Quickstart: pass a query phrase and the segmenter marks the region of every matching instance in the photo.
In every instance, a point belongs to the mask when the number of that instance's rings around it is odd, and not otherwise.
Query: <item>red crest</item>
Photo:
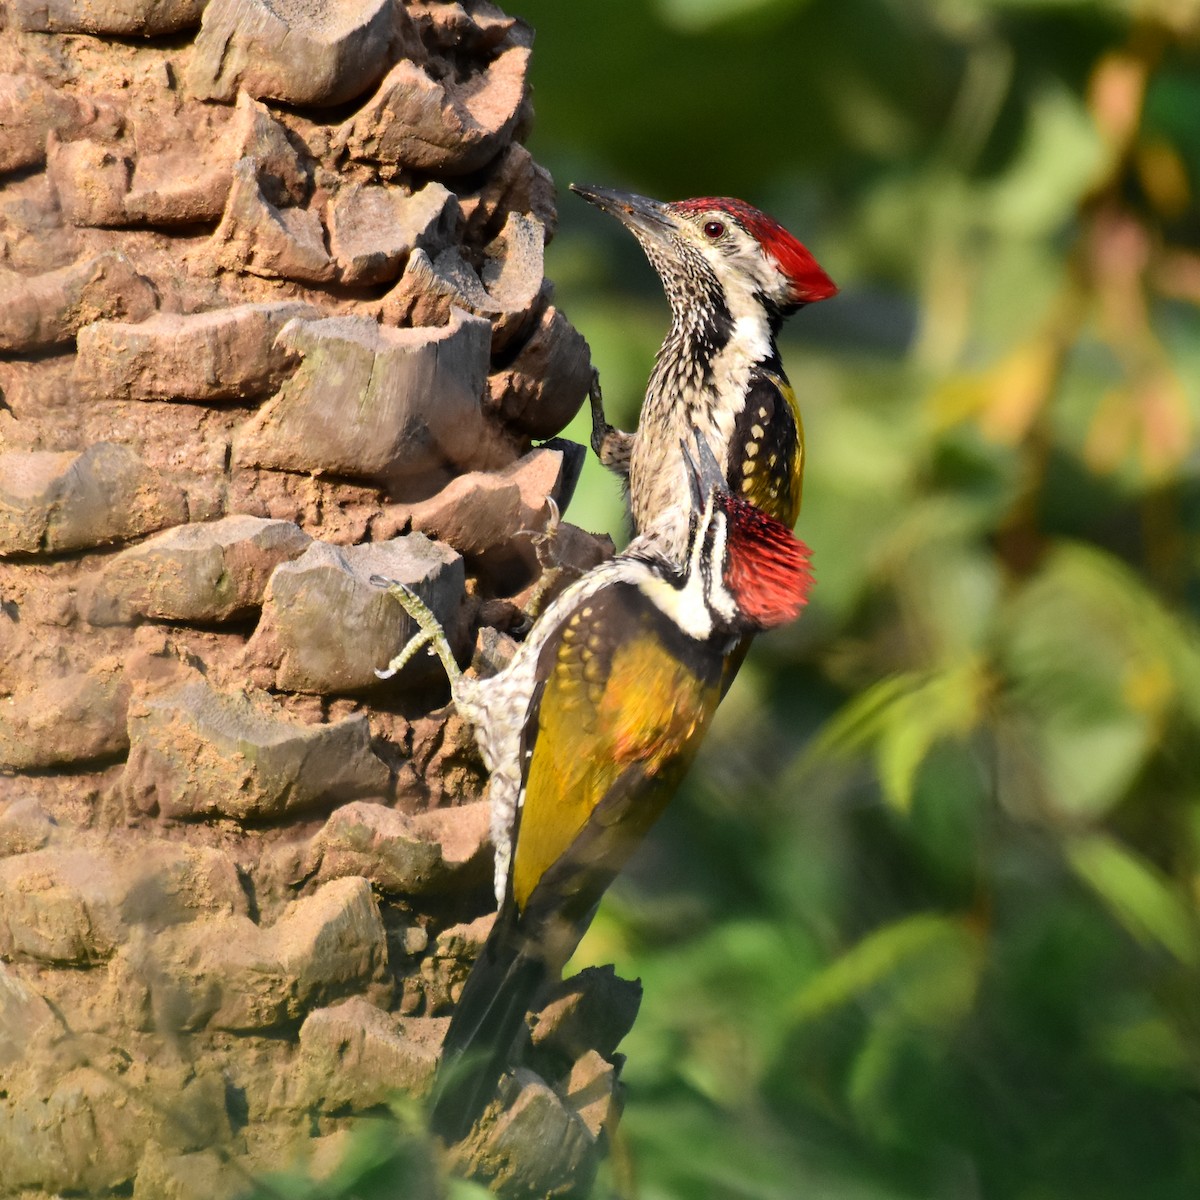
[[[811,556],[809,548],[781,523],[747,502],[727,493],[718,493],[718,503],[728,516],[728,529],[724,581],[741,611],[753,625],[766,629],[794,620],[805,605],[814,582],[810,568]]]
[[[808,249],[775,219],[741,200],[727,197],[703,197],[673,203],[670,207],[681,213],[693,215],[714,211],[723,213],[749,233],[774,261],[791,286],[792,302],[796,304],[815,302],[829,298],[838,292],[837,286],[822,269]]]

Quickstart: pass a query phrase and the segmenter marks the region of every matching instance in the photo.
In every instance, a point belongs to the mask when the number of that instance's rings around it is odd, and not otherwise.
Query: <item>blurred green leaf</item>
[[[886,799],[899,810],[907,811],[911,805],[915,775],[930,750],[940,739],[967,735],[977,721],[986,680],[981,659],[970,659],[947,670],[925,675],[912,674],[893,676],[866,690],[829,723],[806,757],[810,766],[817,767],[823,759],[873,749]]]
[[[1010,674],[1013,697],[1032,719],[1033,750],[1045,768],[1049,800],[1064,813],[1100,816],[1119,801],[1160,737],[1171,708],[1178,706],[1194,724],[1200,714],[1200,660],[1195,633],[1153,598],[1135,576],[1108,555],[1082,545],[1062,545],[1011,605],[1006,617],[1001,657]]]
[[[808,1023],[846,1004],[870,1002],[884,1011],[889,1019],[897,1019],[907,1024],[939,1025],[958,1021],[971,1007],[978,982],[981,958],[979,937],[961,919],[928,913],[906,917],[874,931],[827,966],[798,993],[788,1009],[793,1022]]]
[[[977,720],[983,676],[978,662],[972,661],[927,680],[898,699],[891,711],[877,750],[881,783],[887,800],[901,811],[907,811],[911,804],[916,773],[933,745],[941,738],[966,735]]]
[[[1099,1032],[1098,1039],[1101,1053],[1120,1068],[1156,1075],[1177,1076],[1185,1069],[1189,1052],[1186,1042],[1167,1020],[1158,1015],[1107,1026]]]
[[[407,1200],[441,1200],[444,1190],[436,1160],[436,1150],[426,1129],[420,1104],[407,1095],[397,1095],[391,1105],[391,1117],[371,1117],[358,1120],[344,1139],[335,1144],[336,1161],[322,1163],[321,1171],[300,1168],[264,1176],[251,1191],[239,1196],[237,1200],[392,1200],[401,1194]],[[478,1193],[472,1189],[462,1192],[462,1200]]]
[[[1061,85],[1046,85],[1032,97],[1024,143],[1006,175],[983,193],[981,213],[994,228],[1009,235],[1024,237],[1049,234],[1064,227],[1073,216],[1082,197],[1101,180],[1103,169],[1107,166],[1105,149],[1098,131],[1082,100]]]
[[[629,1055],[637,1060],[633,1073],[643,1081],[676,1073],[698,1093],[726,1103],[750,1096],[783,1034],[787,998],[815,965],[813,952],[803,938],[791,937],[773,923],[726,921],[679,947],[664,949],[642,973],[644,990],[655,993],[626,1044]]]
[[[1182,963],[1193,966],[1200,962],[1200,935],[1195,916],[1171,887],[1148,863],[1106,835],[1097,833],[1073,839],[1067,846],[1068,859],[1077,874],[1099,897],[1124,928],[1139,941],[1165,949]]]
[[[492,1200],[494,1193],[489,1189],[479,1184],[453,1177],[448,1184],[447,1200]]]
[[[976,545],[981,529],[986,527],[992,504],[973,501],[961,492],[953,496],[940,495],[923,499],[911,505],[890,532],[881,550],[881,573],[889,580],[907,627],[907,637],[915,655],[954,675],[970,667],[958,665],[980,654],[991,635],[1002,590],[1002,577],[993,558]]]

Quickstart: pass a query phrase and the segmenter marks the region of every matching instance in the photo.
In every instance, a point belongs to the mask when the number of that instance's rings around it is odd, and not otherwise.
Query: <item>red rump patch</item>
[[[795,619],[805,605],[814,581],[810,569],[811,554],[807,546],[781,523],[738,497],[723,492],[717,498],[728,519],[728,530],[724,581],[741,611],[753,625],[765,630]]]
[[[702,197],[678,202],[670,206],[681,213],[693,215],[713,211],[724,213],[749,233],[775,261],[792,286],[792,301],[797,304],[814,302],[833,297],[839,290],[805,246],[773,218],[740,199],[726,197]]]

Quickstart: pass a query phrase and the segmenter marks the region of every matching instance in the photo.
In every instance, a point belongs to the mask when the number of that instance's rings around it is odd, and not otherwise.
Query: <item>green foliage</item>
[[[921,913],[895,921],[872,932],[808,980],[791,1005],[791,1016],[797,1025],[808,1024],[847,1005],[873,999],[873,1007],[888,1014],[883,1023],[938,1026],[954,1024],[972,1008],[981,962],[977,936],[961,921],[930,913]]]
[[[644,978],[644,1011],[627,1043],[625,1134],[637,1184],[610,1183],[628,1197],[1018,1197],[1022,1200],[1172,1200],[1200,1194],[1200,756],[1200,496],[1196,431],[1200,407],[1199,4],[1166,0],[926,0],[901,6],[880,0],[614,0],[601,19],[545,0],[527,0],[521,12],[538,28],[536,153],[559,178],[627,186],[656,196],[738,193],[774,212],[807,242],[844,291],[788,324],[784,359],[804,409],[810,457],[799,533],[812,546],[818,587],[800,624],[763,640],[730,694],[688,786],[603,910],[579,954]],[[550,265],[562,306],[591,341],[611,412],[630,425],[667,315],[651,271],[625,234],[564,194]],[[571,518],[611,529],[620,493],[590,464]]]
[[[390,1115],[357,1122],[353,1130],[326,1155],[328,1161],[297,1164],[293,1169],[261,1177],[238,1200],[400,1200],[479,1200],[489,1194],[471,1183],[456,1180],[446,1184],[437,1165],[437,1152],[417,1103],[405,1096],[396,1096]]]
[[[1125,846],[1100,832],[1070,840],[1067,846],[1068,861],[1079,876],[1088,884],[1111,911],[1118,922],[1143,944],[1162,947],[1186,966],[1196,967],[1200,948],[1197,938],[1196,914],[1187,903],[1154,868]]]

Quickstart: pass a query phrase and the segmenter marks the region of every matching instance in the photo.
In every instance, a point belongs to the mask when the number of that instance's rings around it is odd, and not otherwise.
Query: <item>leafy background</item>
[[[548,256],[560,303],[591,342],[610,413],[630,428],[668,313],[653,273],[628,235],[564,191],[568,180],[626,187],[661,198],[733,193],[767,208],[809,244],[843,292],[791,321],[783,354],[804,410],[810,457],[799,533],[813,548],[819,586],[802,621],[756,645],[685,788],[603,908],[576,961],[609,961],[646,984],[642,1015],[626,1044],[629,1097],[620,1140],[595,1195],[633,1200],[1191,1200],[1200,1195],[1200,491],[1197,435],[1200,395],[1200,2],[1186,0],[610,0],[602,6],[510,0],[536,29],[534,154],[559,181],[561,228]],[[402,1108],[319,1190],[281,1180],[270,1195],[397,1197],[429,1168],[412,1139],[421,1118]],[[591,463],[569,517],[619,533],[622,507],[613,482]]]
[[[511,7],[536,27],[534,152],[559,181],[561,226],[548,263],[561,305],[590,340],[610,411],[630,427],[668,313],[653,273],[627,233],[565,192],[568,180],[626,187],[657,197],[738,194],[771,211],[811,247],[843,292],[790,322],[783,355],[804,410],[810,457],[799,534],[812,546],[819,586],[801,622],[761,641],[725,705],[688,785],[605,906],[579,955],[644,979],[645,1003],[627,1050],[624,1140],[600,1193],[654,1200],[705,1198],[1128,1200],[1200,1196],[1200,636],[1200,495],[1196,433],[1200,396],[1200,8],[1193,0],[612,0],[600,7],[525,0]],[[620,497],[592,465],[570,518],[619,531]]]

